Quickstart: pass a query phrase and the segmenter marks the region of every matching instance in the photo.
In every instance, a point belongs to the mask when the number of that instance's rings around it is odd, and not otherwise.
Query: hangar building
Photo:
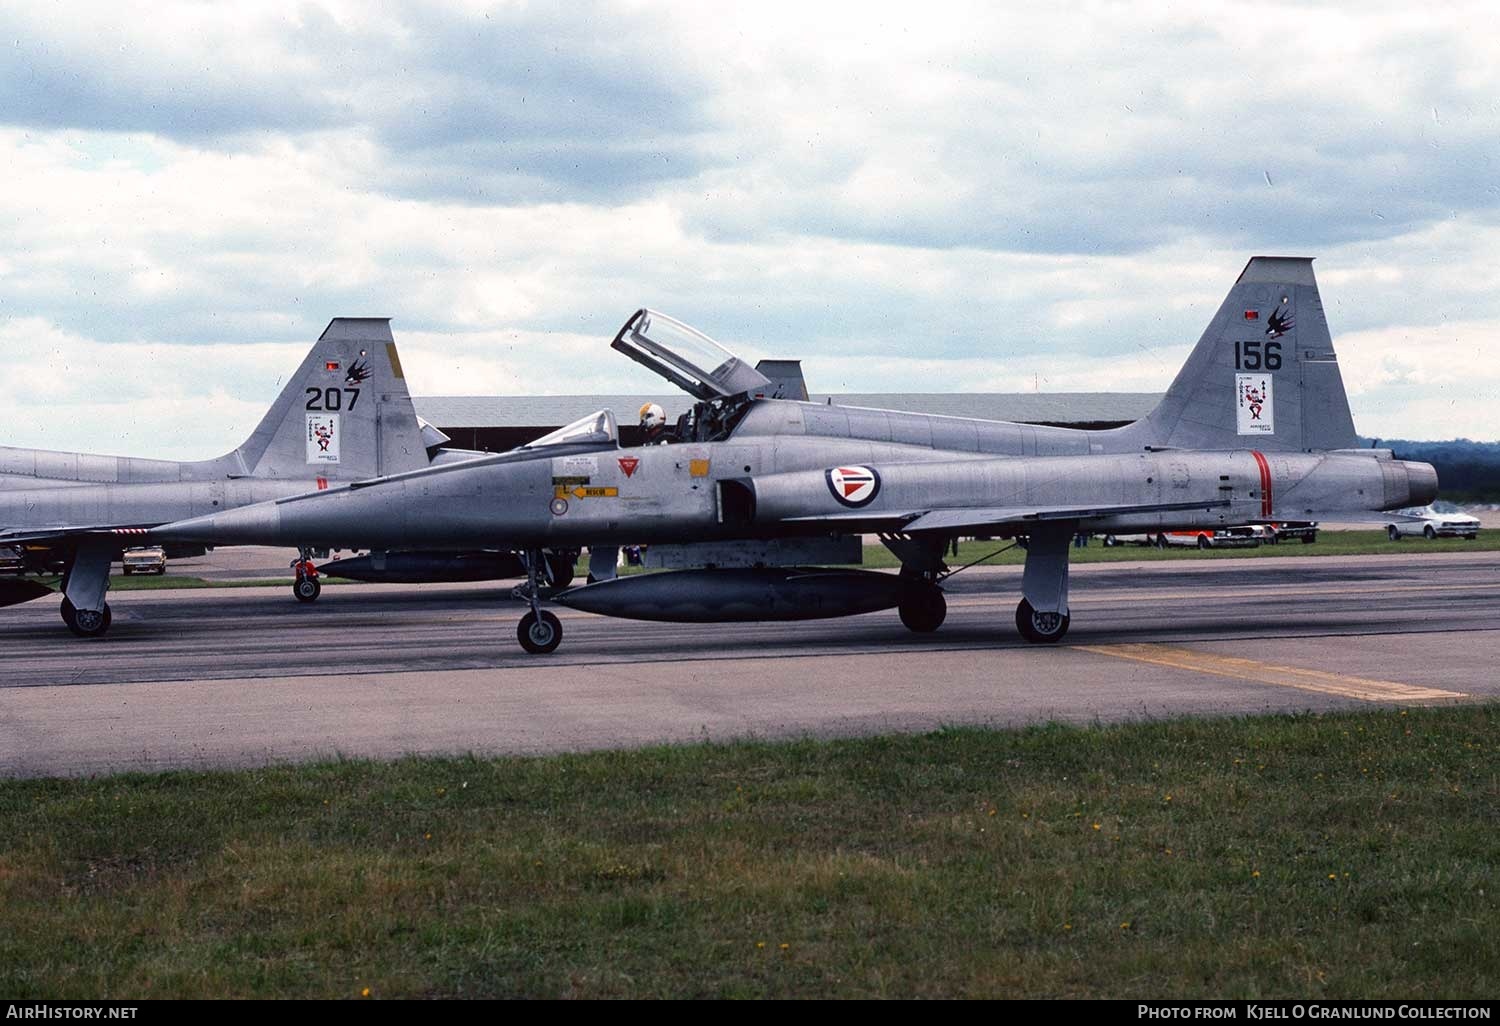
[[[690,408],[694,400],[681,392],[667,395],[584,395],[472,397],[460,396],[413,397],[417,414],[449,436],[456,447],[498,452],[519,446],[598,410],[611,409],[620,421],[622,443],[636,444],[636,413],[644,402],[660,403],[670,424]],[[850,393],[809,395],[812,402],[918,412],[972,418],[1093,429],[1116,427],[1138,419],[1153,409],[1162,397],[1155,393]]]

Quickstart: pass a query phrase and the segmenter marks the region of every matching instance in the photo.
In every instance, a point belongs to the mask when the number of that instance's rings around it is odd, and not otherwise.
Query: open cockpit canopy
[[[615,415],[609,409],[604,409],[577,420],[519,448],[526,450],[552,446],[589,444],[618,445],[618,429]]]
[[[627,321],[610,345],[702,401],[766,391],[773,383],[757,370],[699,331],[667,315],[641,308]]]

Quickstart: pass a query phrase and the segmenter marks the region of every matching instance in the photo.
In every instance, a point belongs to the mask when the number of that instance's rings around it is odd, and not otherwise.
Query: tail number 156
[[[1282,365],[1281,343],[1277,341],[1250,340],[1237,342],[1235,346],[1235,359],[1236,369],[1254,371],[1260,370],[1273,371],[1279,370]]]

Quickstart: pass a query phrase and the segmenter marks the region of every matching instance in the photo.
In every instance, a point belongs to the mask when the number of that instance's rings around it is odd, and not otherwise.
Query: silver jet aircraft
[[[1431,465],[1395,460],[1389,451],[1360,450],[1309,258],[1256,257],[1249,262],[1157,408],[1138,422],[1113,430],[1077,430],[770,399],[765,376],[688,326],[646,309],[631,317],[611,345],[690,392],[700,401],[659,444],[622,449],[613,415],[605,410],[524,449],[458,464],[378,477],[170,524],[150,533],[160,539],[203,544],[248,543],[402,549],[509,548],[528,566],[531,609],[518,626],[519,643],[530,652],[551,652],[561,640],[561,624],[540,604],[544,549],[588,545],[605,554],[592,568],[603,580],[553,596],[565,605],[606,615],[685,622],[812,619],[894,608],[911,631],[932,632],[946,617],[944,549],[959,535],[1025,536],[1027,543],[1016,628],[1032,642],[1057,642],[1069,629],[1068,550],[1075,532],[1162,532],[1271,521],[1346,519],[1430,501],[1438,491]],[[859,561],[861,534],[876,534],[902,560],[900,574],[816,568]],[[612,578],[612,546],[644,543],[666,573]]]
[[[148,528],[174,520],[445,463],[482,454],[440,448],[448,439],[416,417],[387,319],[338,317],[330,323],[250,437],[231,453],[211,460],[184,462],[0,447],[0,546],[17,547],[40,565],[60,564],[66,569],[62,618],[75,634],[91,638],[107,631],[112,616],[105,600],[110,564],[125,546],[141,544]],[[0,606],[50,594],[50,589],[30,580],[0,581]],[[317,581],[299,572],[295,592],[303,600],[317,597]]]

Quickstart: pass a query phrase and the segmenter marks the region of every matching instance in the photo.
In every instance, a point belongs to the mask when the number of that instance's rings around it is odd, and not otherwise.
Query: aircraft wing
[[[81,526],[57,526],[46,528],[0,530],[0,545],[53,543],[72,538],[103,535],[124,537],[131,536],[146,536],[150,526],[95,525]]]
[[[1012,524],[1060,520],[1081,520],[1101,517],[1222,507],[1230,504],[1228,500],[1208,502],[1137,504],[1109,506],[1089,505],[1046,507],[974,507],[926,510],[903,513],[882,513],[877,516],[861,513],[791,518],[788,522],[805,523],[886,520],[904,521],[898,529],[905,532],[969,530]]]

